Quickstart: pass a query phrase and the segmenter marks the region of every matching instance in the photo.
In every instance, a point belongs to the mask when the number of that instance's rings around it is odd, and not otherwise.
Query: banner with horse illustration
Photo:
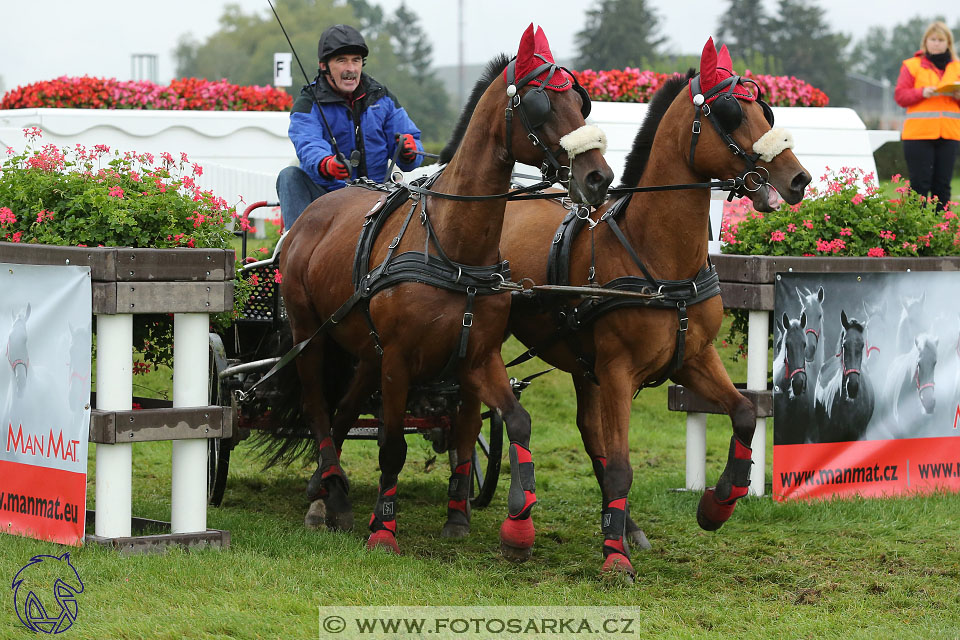
[[[5,353],[0,365],[0,518],[3,532],[80,546],[84,536],[87,456],[89,434],[91,367],[91,284],[89,267],[0,264],[0,347]]]
[[[773,388],[774,398],[774,436],[773,493],[778,500],[851,495],[878,496],[960,489],[960,296],[960,274],[953,272],[891,272],[885,273],[778,273],[775,291]]]

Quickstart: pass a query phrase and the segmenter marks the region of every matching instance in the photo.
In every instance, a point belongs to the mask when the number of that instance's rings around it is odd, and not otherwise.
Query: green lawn
[[[224,506],[208,510],[208,527],[231,531],[230,550],[172,551],[159,555],[127,557],[93,546],[71,552],[85,585],[78,620],[68,634],[74,638],[317,638],[318,608],[342,605],[623,605],[640,620],[633,637],[917,637],[955,637],[960,626],[959,569],[960,496],[947,495],[881,500],[862,499],[782,504],[765,497],[743,499],[729,522],[716,533],[703,532],[695,522],[698,493],[672,491],[684,484],[684,418],[666,410],[666,388],[645,391],[633,404],[631,455],[635,473],[630,499],[632,512],[655,548],[634,554],[636,584],[600,576],[599,492],[575,428],[572,388],[567,377],[555,372],[536,380],[522,398],[534,419],[532,446],[537,466],[536,546],[532,560],[522,565],[509,564],[499,555],[497,531],[506,511],[507,464],[491,506],[474,512],[471,537],[456,542],[438,537],[444,515],[448,467],[421,438],[411,435],[406,466],[399,487],[399,557],[364,550],[365,526],[376,495],[376,444],[348,441],[342,459],[351,478],[357,528],[353,533],[308,532],[301,523],[307,504],[302,491],[312,468],[263,469],[247,443],[235,450]],[[168,521],[170,504],[170,443],[135,445],[133,514]],[[62,554],[64,547],[6,535],[0,548],[0,575],[10,578],[33,554]],[[725,459],[730,430],[726,418],[709,417],[707,482],[715,481]],[[26,637],[14,613],[10,590],[0,617],[0,638]],[[88,501],[94,500],[94,449],[91,445]],[[744,362],[730,364],[735,379],[744,379]],[[538,369],[534,361],[520,368],[520,376]],[[517,343],[507,343],[507,356],[519,352]],[[768,433],[768,470],[772,452],[772,433]]]

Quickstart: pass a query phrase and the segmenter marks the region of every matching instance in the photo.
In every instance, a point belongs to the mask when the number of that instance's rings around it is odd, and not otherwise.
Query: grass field
[[[357,528],[352,534],[306,531],[301,522],[307,505],[302,491],[312,468],[263,469],[246,442],[235,451],[224,506],[208,510],[208,526],[232,532],[230,550],[172,551],[159,555],[125,557],[93,546],[72,551],[73,560],[85,583],[78,619],[65,638],[317,638],[319,610],[344,605],[626,605],[639,623],[628,637],[956,637],[960,630],[960,541],[960,496],[945,495],[883,500],[858,499],[782,505],[767,497],[743,499],[729,522],[715,534],[699,530],[694,516],[699,494],[672,491],[684,485],[684,418],[666,410],[666,388],[646,391],[634,402],[631,453],[635,476],[630,498],[633,517],[644,527],[654,549],[635,553],[636,584],[600,575],[599,492],[573,423],[572,386],[556,371],[537,380],[522,399],[534,419],[532,446],[537,466],[536,546],[532,560],[522,565],[509,564],[499,556],[497,531],[506,511],[507,464],[491,506],[474,512],[471,537],[456,542],[438,537],[444,515],[448,466],[423,439],[412,435],[399,491],[399,557],[364,550],[365,526],[376,495],[376,446],[372,442],[349,441],[342,460],[351,478]],[[170,520],[170,443],[154,443],[134,446],[134,516]],[[11,578],[32,555],[63,553],[64,547],[5,535],[0,546],[0,577]],[[709,418],[707,482],[715,481],[724,461],[730,431],[727,419]],[[0,638],[26,637],[14,613],[12,591],[6,591],[0,616]],[[88,501],[94,500],[94,449],[91,445]],[[730,364],[735,379],[743,379],[743,362]],[[536,370],[536,361],[520,369],[521,376]],[[507,356],[519,349],[510,341]]]

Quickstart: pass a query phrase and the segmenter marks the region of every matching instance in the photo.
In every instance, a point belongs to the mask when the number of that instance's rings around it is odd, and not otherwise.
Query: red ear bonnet
[[[534,33],[534,27],[532,22],[523,33],[518,49],[514,77],[516,82],[545,63],[554,63],[555,61],[545,34],[539,26]],[[566,73],[562,71],[558,67],[551,78],[547,78],[548,69],[528,82],[534,86],[540,86],[546,81],[545,88],[556,91],[565,91],[573,87],[573,83]],[[505,70],[503,79],[508,80]]]
[[[721,46],[719,53],[716,49],[712,37],[709,37],[703,49],[700,64],[700,87],[701,93],[705,94],[716,85],[734,76],[731,57],[725,45]],[[741,82],[737,84],[733,92],[736,97],[748,101],[756,100],[757,96]],[[720,94],[716,94],[707,99],[708,103],[712,102]]]

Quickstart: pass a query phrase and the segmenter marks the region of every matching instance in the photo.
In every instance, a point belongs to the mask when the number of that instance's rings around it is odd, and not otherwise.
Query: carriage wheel
[[[488,411],[488,428],[482,429],[473,453],[472,462],[471,506],[475,508],[483,508],[489,504],[495,491],[500,472],[502,453],[503,431],[503,420],[495,411]]]
[[[225,491],[229,466],[230,454],[233,444],[232,439],[209,438],[208,443],[208,472],[207,483],[208,503],[213,506],[220,506]],[[224,398],[218,374],[225,362],[225,353],[221,350],[222,358],[217,358],[217,351],[223,349],[222,342],[217,334],[210,334],[211,349],[210,374],[208,389],[208,404],[214,406],[229,406],[229,398]]]

